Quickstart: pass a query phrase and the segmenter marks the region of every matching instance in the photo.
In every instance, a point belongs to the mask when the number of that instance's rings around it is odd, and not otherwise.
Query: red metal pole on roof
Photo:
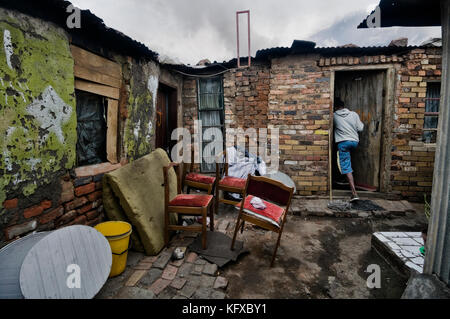
[[[247,14],[248,18],[248,63],[247,67],[250,67],[251,63],[250,46],[250,10],[245,10],[243,11],[237,11],[236,14],[236,20],[237,40],[237,67],[239,68],[241,67],[240,63],[239,36],[239,14]]]

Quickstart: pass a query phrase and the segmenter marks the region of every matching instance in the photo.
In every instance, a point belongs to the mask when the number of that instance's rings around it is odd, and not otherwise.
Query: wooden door
[[[176,141],[172,141],[171,138],[172,131],[177,128],[177,90],[175,89],[160,83],[157,96],[156,119],[156,139],[155,143],[157,148],[161,148],[168,152],[170,157],[172,147],[178,142]]]
[[[378,190],[380,185],[380,179],[381,145],[383,113],[384,81],[385,75],[384,71],[353,71],[337,72],[335,80],[335,95],[341,97],[347,108],[358,113],[362,122],[364,123],[364,131],[359,134],[360,140],[357,150],[352,153],[352,165],[354,172],[355,184],[369,189]]]

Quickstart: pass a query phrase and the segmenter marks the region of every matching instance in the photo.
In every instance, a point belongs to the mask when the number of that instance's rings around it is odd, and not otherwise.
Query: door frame
[[[392,155],[391,156],[393,126],[394,122],[395,98],[395,93],[397,84],[396,79],[396,69],[398,69],[397,64],[379,64],[377,65],[340,66],[330,67],[330,97],[331,101],[330,106],[330,115],[329,124],[330,130],[329,147],[332,151],[332,145],[334,139],[333,128],[333,118],[336,72],[355,71],[367,71],[376,70],[385,71],[384,84],[385,95],[383,101],[383,112],[382,116],[383,122],[382,128],[381,143],[380,173],[379,192],[384,193],[392,192],[392,186],[390,182]],[[330,194],[332,191],[332,183],[331,179],[332,175],[332,158],[329,157],[329,186]]]
[[[165,121],[167,120],[170,124],[170,110],[176,110],[176,127],[179,127],[179,115],[180,111],[179,106],[179,91],[178,87],[159,79],[158,84],[157,95],[161,91],[167,90],[167,94],[168,98],[168,108]],[[158,99],[158,95],[156,99],[155,112],[155,148],[156,146],[156,133],[158,116],[157,112],[158,106],[157,107]],[[169,158],[170,156],[170,152],[171,136],[172,132],[169,132],[169,127],[166,127],[166,133],[167,139],[166,143],[168,144],[169,148]]]

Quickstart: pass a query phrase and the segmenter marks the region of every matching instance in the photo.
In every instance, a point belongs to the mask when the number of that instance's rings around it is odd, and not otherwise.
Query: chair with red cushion
[[[226,204],[236,205],[239,201],[238,200],[234,201],[230,199],[220,198],[220,191],[233,193],[237,193],[243,195],[245,189],[246,179],[239,178],[228,176],[228,171],[229,165],[226,150],[219,154],[216,158],[216,180],[217,182],[215,194],[215,213],[218,214],[219,201]]]
[[[193,172],[194,166],[194,148],[192,148],[192,152],[191,163],[184,163],[183,181],[181,185],[186,186],[188,195],[191,188],[195,189],[206,190],[209,196],[213,191],[216,179],[214,176],[210,176]],[[189,166],[189,169],[186,168]]]
[[[187,194],[182,194],[178,168],[179,170],[179,164],[175,163],[170,163],[169,166],[163,167],[165,194],[165,245],[167,246],[169,242],[169,231],[174,230],[182,230],[197,231],[202,233],[202,248],[206,250],[207,234],[207,216],[209,210],[210,216],[210,230],[214,232],[214,220],[213,207],[212,203],[213,199],[213,195]],[[186,226],[170,224],[169,214],[173,213],[180,215],[193,215],[202,216],[202,226]],[[170,192],[168,180],[169,169],[173,168],[177,168],[176,172],[177,178],[177,194],[174,198],[170,199]],[[181,223],[181,218],[178,219]]]
[[[272,179],[265,177],[248,175],[247,181],[245,187],[243,200],[238,204],[240,209],[235,228],[231,249],[233,249],[239,227],[242,232],[246,221],[268,230],[278,233],[278,238],[272,258],[271,267],[272,267],[275,259],[277,250],[279,246],[282,233],[291,201],[294,189]],[[266,207],[265,209],[257,209],[250,203],[254,197],[258,197],[262,200]]]

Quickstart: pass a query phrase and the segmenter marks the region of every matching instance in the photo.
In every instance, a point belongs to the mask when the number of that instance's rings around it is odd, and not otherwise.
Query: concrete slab
[[[423,273],[423,267],[424,259],[420,251],[420,247],[424,244],[419,241],[417,237],[417,232],[412,233],[404,232],[375,232],[372,237],[372,245],[378,253],[393,263],[393,266],[398,267],[401,271],[406,272],[415,271],[419,273]]]

